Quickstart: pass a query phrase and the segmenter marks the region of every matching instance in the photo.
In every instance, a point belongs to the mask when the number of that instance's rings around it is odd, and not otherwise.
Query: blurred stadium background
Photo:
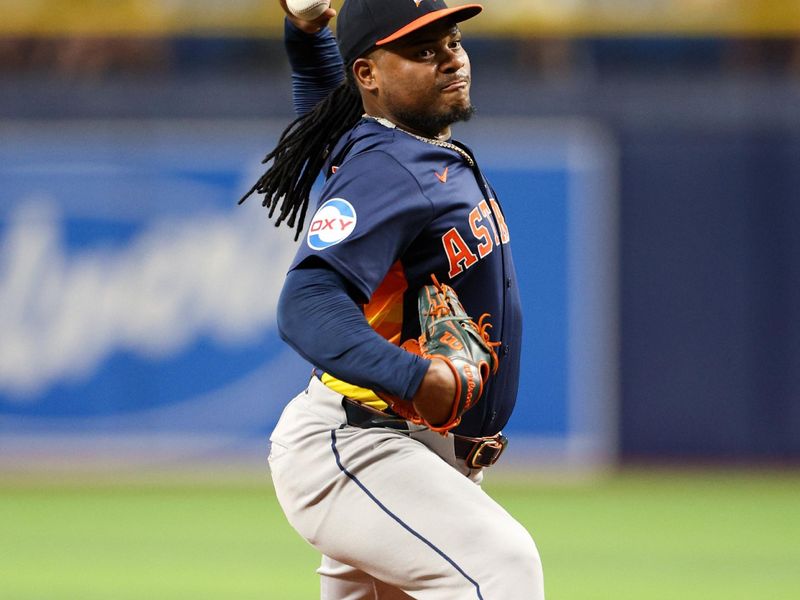
[[[456,131],[474,146],[499,193],[511,228],[527,311],[526,373],[510,433],[510,455],[487,476],[486,488],[529,527],[541,548],[550,598],[681,599],[796,598],[800,589],[800,109],[800,4],[795,0],[487,0],[485,15],[463,26],[473,63],[476,118]],[[0,5],[0,597],[16,600],[79,598],[314,598],[316,554],[286,526],[268,483],[266,436],[310,368],[281,345],[274,326],[275,301],[285,267],[295,250],[291,236],[272,227],[256,203],[235,207],[292,112],[288,69],[281,44],[282,20],[277,0],[1,0]]]

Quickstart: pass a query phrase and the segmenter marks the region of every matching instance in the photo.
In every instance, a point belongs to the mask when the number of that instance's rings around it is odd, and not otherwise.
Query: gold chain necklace
[[[471,168],[475,168],[475,162],[469,154],[461,148],[451,143],[421,136],[405,130],[399,127],[387,119],[366,114],[362,117],[371,119],[390,129],[395,129],[415,138],[420,141],[439,147],[448,149],[453,151],[460,155],[467,163]]]

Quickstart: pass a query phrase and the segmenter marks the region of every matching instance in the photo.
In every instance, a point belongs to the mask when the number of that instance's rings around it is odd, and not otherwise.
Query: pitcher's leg
[[[420,600],[449,600],[465,598],[509,600],[539,600],[544,597],[540,562],[536,547],[527,531],[476,485],[459,473],[420,443],[398,434],[389,434],[384,430],[360,430],[346,428],[330,431],[330,459],[339,472],[327,495],[327,500],[306,507],[304,516],[286,513],[296,528],[322,552]]]
[[[320,576],[321,586],[321,600],[411,600],[410,596],[401,591],[375,579],[371,576],[350,566],[323,555],[322,563],[317,572]]]
[[[291,525],[321,552],[419,600],[447,600],[475,598],[479,600],[539,600],[543,598],[541,569],[537,549],[526,530],[476,485],[420,442],[397,431],[381,428],[363,430],[344,425],[343,409],[332,404],[325,408],[301,395],[287,409],[273,436],[274,456],[270,459],[277,497]]]

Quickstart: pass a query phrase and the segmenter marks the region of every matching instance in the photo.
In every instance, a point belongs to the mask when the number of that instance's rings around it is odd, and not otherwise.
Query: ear
[[[356,81],[363,90],[368,92],[373,93],[378,89],[376,73],[377,65],[374,60],[367,58],[357,58],[353,65],[353,73]]]

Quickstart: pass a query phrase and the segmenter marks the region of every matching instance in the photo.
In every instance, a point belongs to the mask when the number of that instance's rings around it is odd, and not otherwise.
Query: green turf
[[[233,486],[223,487],[100,485],[93,486],[0,486],[0,597],[6,600],[94,599],[113,600],[242,599],[309,600],[317,596],[316,553],[286,525],[269,486]],[[549,485],[520,482],[488,483],[485,488],[532,531],[543,557],[548,598],[552,600],[602,599],[627,600],[735,600],[739,599],[794,600],[800,597],[800,474],[683,473],[661,472],[653,474],[628,473],[591,485]]]

